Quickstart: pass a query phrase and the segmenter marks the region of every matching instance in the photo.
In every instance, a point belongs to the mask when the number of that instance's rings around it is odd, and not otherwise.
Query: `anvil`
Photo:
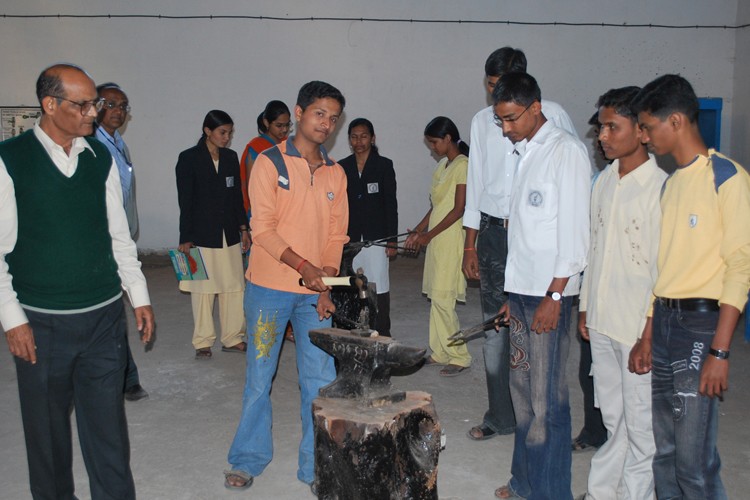
[[[311,342],[336,358],[338,362],[338,375],[333,382],[319,390],[320,396],[330,398],[377,398],[387,395],[391,385],[390,380],[391,370],[408,368],[420,362],[424,357],[426,350],[401,344],[389,337],[364,337],[346,330],[334,328],[325,328],[308,332]]]

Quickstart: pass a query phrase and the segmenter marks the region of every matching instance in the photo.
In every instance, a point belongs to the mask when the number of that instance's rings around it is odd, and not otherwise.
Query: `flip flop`
[[[500,487],[495,490],[495,497],[501,499],[506,500],[510,499],[511,500],[524,500],[523,497],[519,496],[512,490],[508,484],[507,484]]]
[[[198,360],[207,360],[211,358],[212,356],[211,348],[210,347],[206,347],[204,348],[196,349],[195,354],[195,359]]]
[[[232,490],[243,490],[248,489],[252,485],[253,481],[253,476],[248,473],[244,471],[238,470],[225,470],[224,472],[225,480],[224,484],[225,488]],[[243,481],[241,485],[234,485],[228,482],[230,477],[238,478]]]
[[[475,441],[481,441],[490,439],[500,435],[500,434],[495,431],[487,426],[483,424],[471,428],[467,433],[467,436],[471,439]],[[481,437],[476,437],[475,434],[481,434]]]
[[[430,356],[426,358],[423,364],[423,366],[445,366],[445,364],[437,361],[433,358]]]
[[[287,328],[285,329],[285,333],[284,337],[286,341],[288,341],[292,343],[296,343],[295,337],[294,336],[294,332],[292,327],[291,324],[287,324]]]
[[[458,365],[453,364],[449,364],[439,371],[439,375],[445,377],[453,377],[458,375],[470,367],[465,367]]]
[[[247,345],[244,341],[229,347],[223,346],[221,350],[223,351],[221,352],[226,352],[245,353],[247,350]]]

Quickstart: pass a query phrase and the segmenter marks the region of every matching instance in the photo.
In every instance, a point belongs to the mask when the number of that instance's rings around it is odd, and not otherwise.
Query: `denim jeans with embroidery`
[[[718,398],[709,398],[699,394],[700,373],[712,342],[718,320],[718,312],[690,312],[667,308],[657,300],[654,305],[652,363],[652,403],[653,425],[656,448],[653,464],[656,492],[659,500],[684,499],[727,499],[720,475],[720,460],[716,445],[718,429]]]
[[[562,299],[557,330],[539,334],[530,329],[535,311],[544,297],[528,296],[511,293],[509,298],[511,315],[510,334],[511,351],[510,368],[510,388],[516,420],[515,439],[509,486],[518,495],[530,500],[552,499],[559,500],[571,500],[571,420],[567,386],[565,373],[570,341],[569,329],[572,300],[569,296]]]
[[[486,332],[486,340],[483,347],[489,406],[482,423],[497,433],[506,434],[514,432],[515,422],[509,387],[510,370],[509,366],[510,354],[510,346],[507,328],[502,328],[498,331],[491,329]],[[489,224],[489,216],[482,213],[477,243],[477,250],[480,278],[481,303],[484,320],[494,316],[507,299],[503,291],[505,267],[508,249],[507,238],[507,229],[501,226]]]
[[[318,395],[319,389],[335,379],[334,359],[309,341],[309,330],[331,327],[331,319],[319,320],[317,312],[313,305],[317,304],[318,294],[300,294],[273,290],[248,283],[245,290],[244,304],[248,334],[246,381],[243,397],[241,417],[236,434],[228,454],[228,461],[233,469],[245,471],[253,476],[261,474],[273,457],[272,428],[272,412],[270,396],[271,385],[278,363],[282,341],[287,321],[291,321],[294,332],[301,401],[302,440],[299,447],[298,468],[297,476],[300,481],[310,484],[314,479],[314,441],[312,415],[312,402]]]

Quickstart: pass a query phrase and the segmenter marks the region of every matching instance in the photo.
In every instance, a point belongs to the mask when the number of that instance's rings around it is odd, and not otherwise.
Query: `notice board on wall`
[[[0,121],[2,133],[1,140],[6,140],[16,136],[33,127],[34,124],[41,115],[41,111],[40,107],[25,106],[7,107],[4,106],[0,108]]]

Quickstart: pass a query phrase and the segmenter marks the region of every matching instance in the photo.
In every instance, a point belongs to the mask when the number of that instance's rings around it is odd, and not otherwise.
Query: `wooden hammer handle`
[[[343,276],[341,277],[322,277],[323,283],[327,286],[355,286],[354,279],[355,281],[355,277],[351,276]],[[299,282],[299,286],[305,286],[304,280],[300,277]]]

